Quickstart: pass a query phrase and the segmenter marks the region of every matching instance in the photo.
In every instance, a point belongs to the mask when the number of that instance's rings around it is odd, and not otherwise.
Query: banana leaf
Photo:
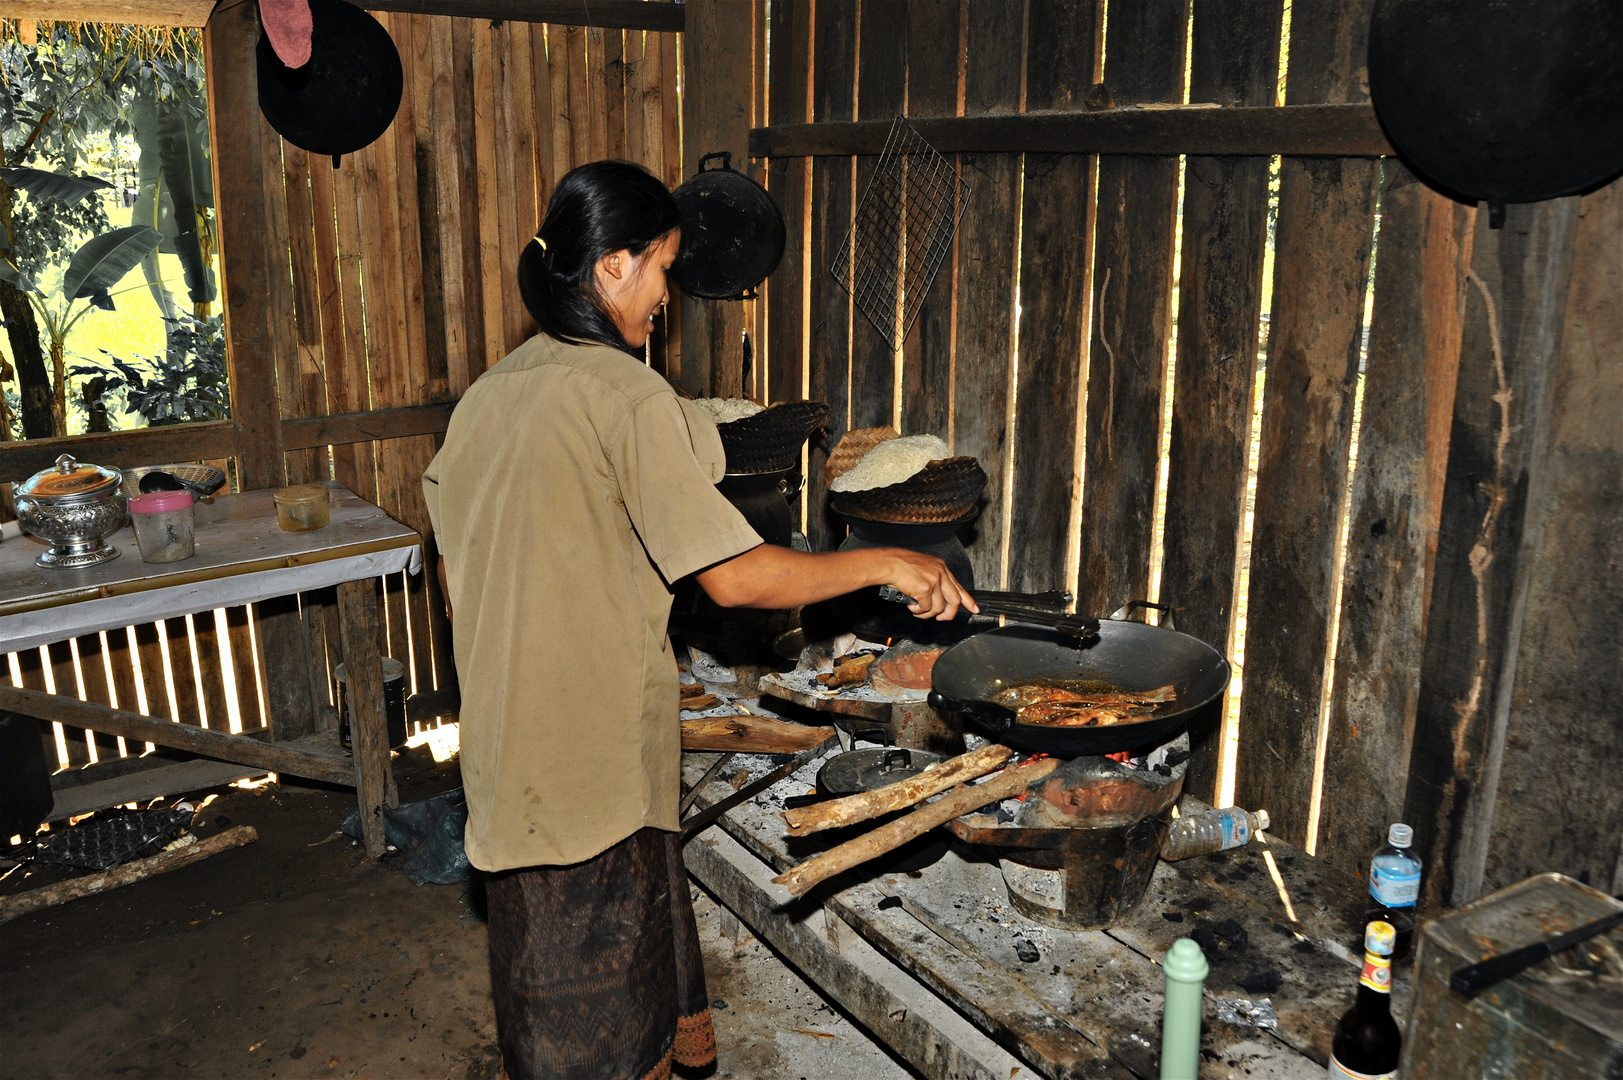
[[[199,128],[178,105],[161,103],[157,107],[156,137],[163,182],[172,205],[176,231],[173,241],[176,254],[180,259],[188,292],[194,303],[211,302],[215,295],[214,283],[203,260],[197,228],[198,205],[207,205],[212,198],[211,188],[198,183],[200,175],[206,176],[209,169],[206,140],[198,135]]]
[[[130,225],[147,225],[158,229],[165,237],[159,247],[145,257],[140,264],[150,292],[164,319],[174,319],[175,312],[169,292],[163,283],[158,257],[160,253],[174,254],[172,238],[175,232],[172,203],[161,192],[161,171],[157,137],[156,102],[149,91],[138,94],[132,112],[132,123],[139,152],[137,167],[137,197],[131,209]]]
[[[63,280],[63,295],[69,301],[82,297],[90,297],[97,306],[103,306],[101,298],[147,255],[156,248],[161,238],[157,230],[149,226],[136,225],[110,231],[94,237],[79,248],[71,259]]]
[[[59,174],[29,167],[2,167],[0,171],[0,178],[12,187],[25,191],[36,197],[60,202],[69,206],[75,205],[94,192],[111,188],[112,184],[97,177]]]
[[[39,292],[38,288],[32,280],[6,259],[0,257],[0,281],[8,282],[22,292]]]

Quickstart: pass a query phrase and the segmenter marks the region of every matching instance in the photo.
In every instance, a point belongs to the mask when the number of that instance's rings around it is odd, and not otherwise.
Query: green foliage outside
[[[5,322],[0,351],[0,438],[40,437],[224,418],[228,404],[222,328],[217,306],[213,200],[204,81],[198,32],[123,26],[58,24],[35,45],[0,40],[0,312]]]

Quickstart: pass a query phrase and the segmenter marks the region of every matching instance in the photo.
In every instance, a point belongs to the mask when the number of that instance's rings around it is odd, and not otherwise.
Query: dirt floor
[[[0,1075],[7,1078],[312,1077],[495,1077],[499,1070],[485,953],[485,930],[467,886],[412,886],[393,857],[374,866],[336,828],[355,803],[347,790],[291,784],[224,790],[203,812],[200,840],[234,825],[254,825],[261,839],[188,868],[0,925]],[[701,892],[696,905],[719,1044],[721,1078],[901,1080],[914,1075]],[[403,801],[420,798],[458,784],[454,763],[437,764],[420,748],[396,763]],[[22,891],[67,876],[54,870],[23,870],[0,882],[0,895]]]

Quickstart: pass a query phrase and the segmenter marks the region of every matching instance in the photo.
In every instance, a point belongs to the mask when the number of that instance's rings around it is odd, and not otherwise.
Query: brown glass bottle
[[[1394,928],[1383,920],[1368,923],[1365,936],[1365,959],[1354,1004],[1341,1018],[1334,1034],[1328,1076],[1333,1080],[1385,1080],[1396,1077],[1402,1042],[1401,1032],[1390,1014],[1391,960],[1395,936]]]

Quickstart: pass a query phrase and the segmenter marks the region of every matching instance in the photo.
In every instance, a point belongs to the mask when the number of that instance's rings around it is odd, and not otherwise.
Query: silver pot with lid
[[[105,542],[105,538],[125,524],[126,502],[120,490],[123,475],[117,470],[76,461],[70,454],[61,455],[52,468],[37,473],[16,487],[14,504],[21,528],[53,544],[35,560],[43,567],[78,568],[96,565],[119,556],[119,550]]]

